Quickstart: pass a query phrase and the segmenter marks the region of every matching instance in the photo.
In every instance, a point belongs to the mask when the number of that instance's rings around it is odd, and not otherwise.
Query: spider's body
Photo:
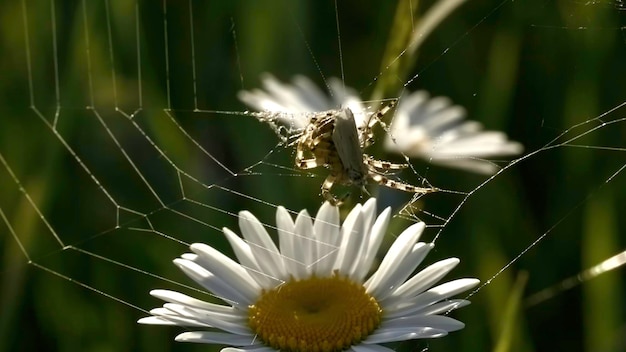
[[[365,190],[368,179],[385,186],[413,193],[428,193],[436,191],[436,188],[428,188],[418,187],[389,179],[386,176],[389,170],[398,170],[408,167],[408,164],[395,164],[385,161],[377,160],[364,153],[364,149],[372,143],[373,139],[372,127],[377,123],[382,123],[379,118],[395,106],[395,99],[387,106],[371,115],[368,122],[357,128],[353,112],[348,108],[325,111],[314,115],[296,142],[296,166],[302,169],[309,169],[321,166],[327,167],[331,171],[321,186],[322,197],[334,204],[340,204],[343,199],[336,198],[330,191],[334,184],[353,185]],[[308,152],[308,159],[304,154]]]

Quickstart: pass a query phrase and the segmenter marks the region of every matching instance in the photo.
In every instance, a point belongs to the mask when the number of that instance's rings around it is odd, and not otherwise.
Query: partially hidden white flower
[[[446,97],[430,97],[426,90],[402,95],[385,141],[384,146],[387,151],[421,158],[432,163],[484,174],[494,174],[500,167],[485,158],[490,158],[516,155],[523,152],[523,147],[520,143],[508,140],[506,133],[495,131],[485,131],[480,123],[473,121],[466,121],[466,110],[462,107],[454,104]],[[330,97],[325,94],[307,78],[299,75],[294,77],[291,84],[282,83],[267,73],[262,78],[262,83],[265,90],[240,91],[238,97],[246,104],[261,111],[286,113],[277,119],[281,124],[290,126],[296,131],[301,130],[308,124],[308,116],[304,113],[347,107],[354,113],[357,127],[362,126],[371,112],[366,110],[355,90],[343,86],[340,80],[333,78],[328,79],[328,87],[331,93]]]
[[[410,157],[419,157],[439,165],[459,168],[479,173],[492,174],[499,169],[497,165],[485,159],[496,157],[515,155],[523,153],[523,147],[520,143],[508,140],[505,133],[497,131],[484,131],[482,125],[478,122],[465,120],[466,110],[458,105],[454,105],[448,97],[430,97],[426,91],[417,91],[402,98],[390,127],[385,143],[385,148],[389,151],[405,154]]]
[[[420,222],[408,227],[399,235],[382,260],[376,271],[370,272],[390,219],[389,207],[376,217],[376,200],[372,198],[362,205],[358,204],[340,225],[338,208],[324,202],[314,220],[303,209],[294,221],[285,208],[278,206],[276,218],[279,246],[274,243],[260,221],[247,211],[239,212],[239,225],[243,239],[227,228],[222,229],[236,255],[238,263],[207,244],[191,244],[192,253],[184,254],[173,262],[212,295],[221,299],[225,304],[208,303],[175,291],[153,290],[150,294],[165,301],[164,307],[151,310],[152,316],[138,320],[143,324],[174,325],[195,328],[176,336],[177,341],[233,345],[221,351],[388,351],[392,350],[379,344],[414,339],[440,337],[464,327],[463,323],[447,316],[450,311],[469,304],[468,300],[448,298],[478,285],[478,279],[458,279],[432,287],[460,262],[456,257],[434,263],[416,274],[412,274],[434,245],[417,241],[426,225]]]
[[[296,75],[292,80],[292,84],[284,84],[271,75],[266,73],[262,75],[261,80],[264,89],[254,89],[250,91],[240,91],[237,96],[242,102],[255,109],[266,112],[280,112],[285,114],[276,116],[280,123],[291,127],[295,130],[303,130],[308,123],[308,113],[347,107],[351,109],[355,117],[357,128],[365,123],[366,111],[356,91],[343,85],[339,79],[332,77],[327,80],[328,87],[332,96],[325,95],[310,79],[302,75]]]

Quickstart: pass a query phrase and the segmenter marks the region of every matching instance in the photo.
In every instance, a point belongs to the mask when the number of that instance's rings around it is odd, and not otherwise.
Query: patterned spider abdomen
[[[334,127],[332,135],[332,140],[341,165],[342,171],[341,176],[343,176],[341,181],[346,184],[354,184],[360,186],[365,186],[367,177],[367,170],[363,162],[363,154],[359,137],[353,113],[348,107],[337,111],[334,122]]]
[[[418,187],[388,178],[389,170],[400,170],[410,166],[406,164],[396,164],[386,161],[377,160],[364,153],[364,149],[373,143],[373,136],[372,127],[376,124],[383,124],[380,118],[395,105],[395,99],[389,105],[370,115],[363,125],[358,127],[352,110],[345,108],[315,113],[310,119],[308,124],[297,141],[295,164],[299,169],[310,169],[322,166],[327,168],[329,172],[321,187],[321,195],[332,204],[339,205],[348,197],[349,193],[339,198],[335,197],[331,192],[332,185],[337,184],[360,187],[363,192],[368,193],[365,187],[369,179],[384,186],[408,192],[425,194],[438,191],[433,187]]]

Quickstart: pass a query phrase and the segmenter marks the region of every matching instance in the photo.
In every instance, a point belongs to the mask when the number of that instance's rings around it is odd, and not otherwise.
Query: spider
[[[374,142],[372,129],[376,123],[384,123],[379,119],[396,105],[397,99],[392,101],[386,106],[371,114],[364,125],[357,128],[353,113],[349,108],[320,112],[311,117],[301,136],[295,141],[296,147],[295,165],[301,169],[310,169],[323,166],[330,170],[329,174],[321,185],[321,195],[332,204],[339,205],[348,197],[349,193],[340,198],[335,197],[330,191],[335,183],[358,186],[366,193],[365,185],[370,180],[387,187],[407,192],[424,194],[438,191],[435,187],[424,188],[389,179],[386,175],[391,171],[407,168],[409,164],[397,164],[386,161],[378,160],[364,153],[364,149]]]

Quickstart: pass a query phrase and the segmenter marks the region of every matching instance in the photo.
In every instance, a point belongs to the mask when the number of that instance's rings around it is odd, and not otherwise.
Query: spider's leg
[[[334,205],[338,205],[339,201],[338,200],[330,191],[336,179],[336,176],[332,174],[329,174],[322,184],[321,189],[321,194],[325,200],[329,201],[330,203]]]
[[[361,148],[365,148],[369,146],[374,143],[374,135],[372,131],[373,128],[377,123],[380,124],[385,131],[389,131],[387,125],[382,121],[382,117],[388,112],[396,106],[398,99],[392,99],[389,103],[379,110],[373,113],[369,116],[365,125],[359,127],[359,137],[361,144]]]
[[[296,166],[301,169],[311,169],[324,165],[324,160],[322,159],[310,158],[312,159],[298,159],[297,157],[296,162]]]
[[[286,147],[297,147],[301,142],[302,136],[305,134],[302,132],[298,133],[296,133],[292,135],[288,136],[286,143]]]
[[[337,179],[336,175],[331,173],[327,177],[322,184],[321,189],[321,194],[325,200],[333,205],[337,206],[341,205],[350,194],[346,193],[345,195],[340,198],[335,197],[331,192],[331,188]]]
[[[332,137],[331,133],[326,133],[316,137],[316,138],[308,144],[309,150],[313,151],[317,149],[322,149],[327,150],[331,148],[332,144]]]
[[[332,150],[327,148],[331,146],[326,144],[328,143],[324,143],[322,148],[315,148],[310,150],[314,158],[305,159],[303,153],[297,153],[295,161],[298,168],[303,169],[310,169],[322,166],[326,166],[330,164],[330,161]]]
[[[392,180],[382,175],[374,173],[370,173],[369,176],[373,181],[381,185],[391,188],[411,193],[418,193],[422,194],[431,193],[439,191],[439,189],[432,187],[427,188],[425,187],[419,187],[398,181]]]
[[[384,128],[386,128],[386,124],[384,124],[381,120],[383,116],[397,105],[398,99],[396,98],[397,99],[392,99],[388,104],[379,110],[371,114],[368,120],[367,129],[370,130],[376,123],[380,123]]]
[[[400,170],[409,167],[409,164],[398,164],[376,159],[368,155],[364,154],[364,163],[371,168],[383,170]]]
[[[311,140],[309,135],[304,135],[297,141],[295,162],[296,166],[301,169],[312,169],[326,164],[326,157],[323,151],[330,147],[330,143],[325,139],[326,135],[320,135]],[[307,151],[310,156],[312,154],[313,158],[305,158],[305,154]]]
[[[366,194],[367,196],[371,197],[371,195],[367,189],[366,188],[364,184],[361,188],[362,193]]]
[[[327,132],[331,132],[334,127],[334,115],[331,113],[327,113],[327,115],[320,119],[315,121],[314,123],[317,131],[321,131],[323,133]]]
[[[304,152],[305,154],[305,140],[302,139],[306,138],[303,136],[298,142],[296,148],[296,153],[295,162],[296,166],[302,169],[308,169],[317,167],[316,159],[305,159]]]

